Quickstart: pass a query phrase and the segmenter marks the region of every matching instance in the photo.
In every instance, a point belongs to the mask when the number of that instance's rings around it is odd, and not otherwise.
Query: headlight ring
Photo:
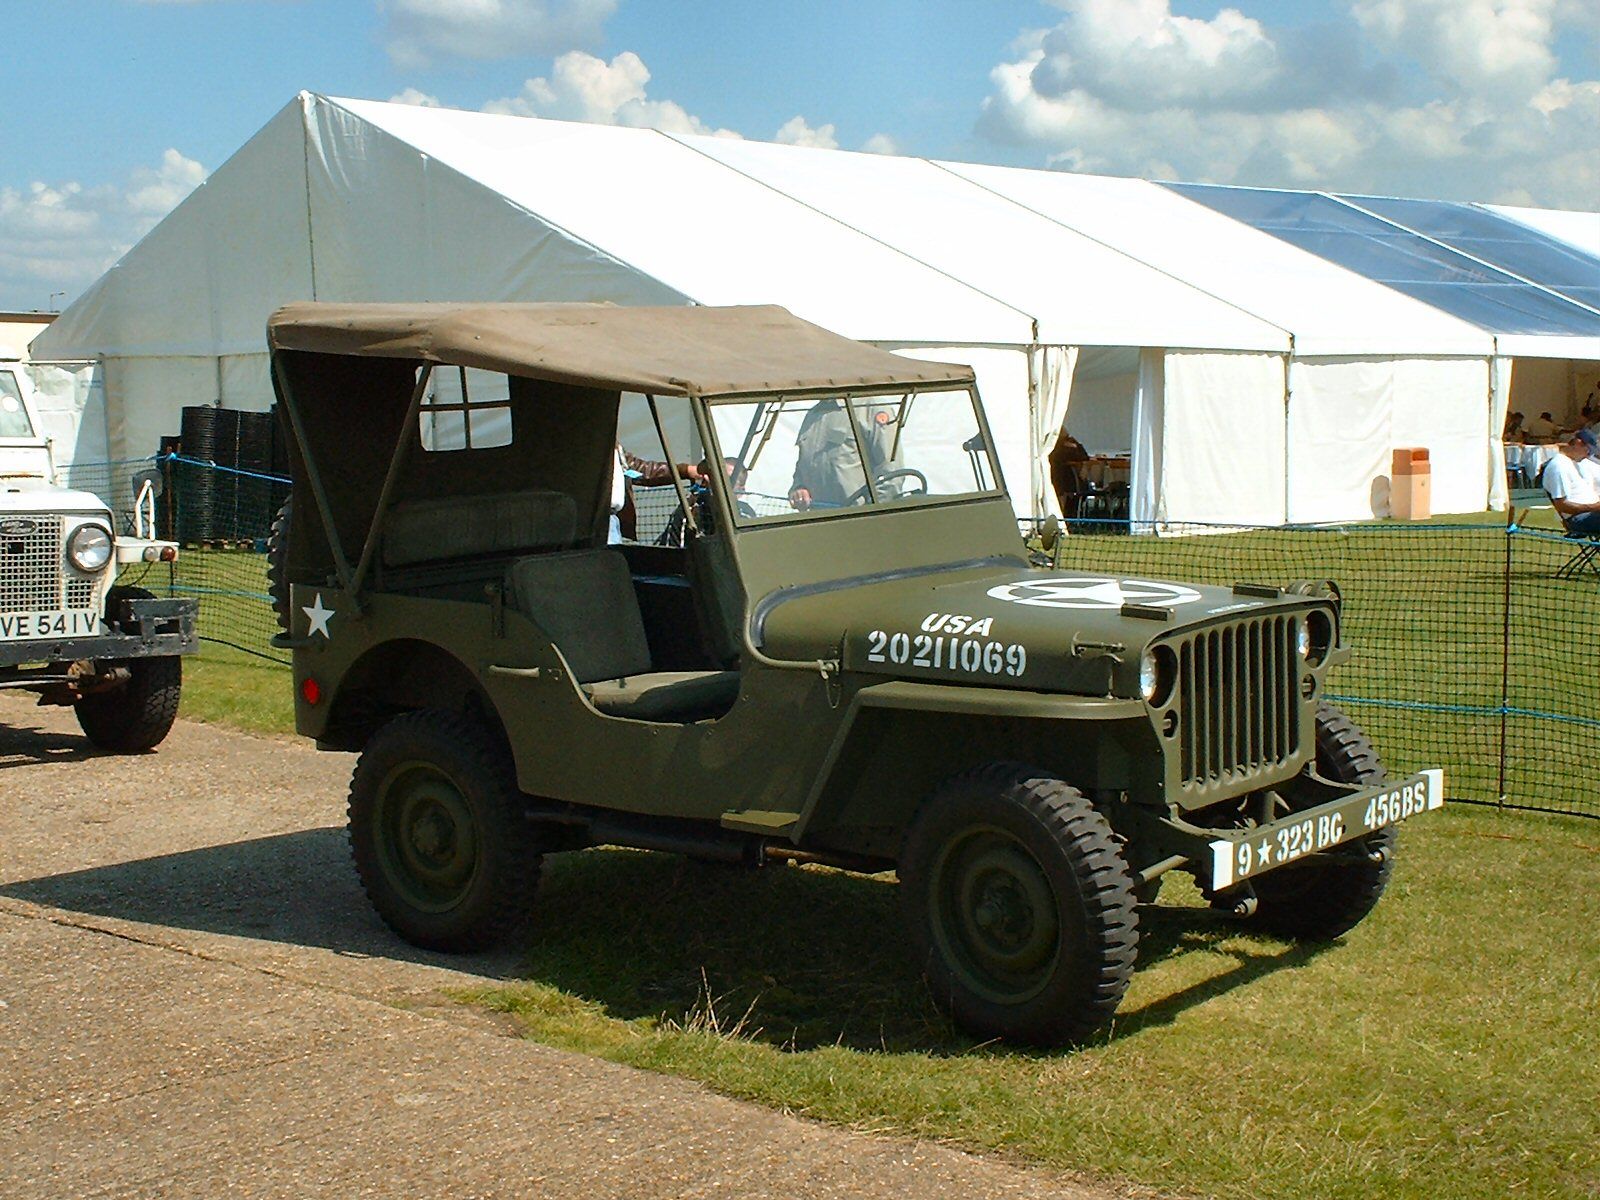
[[[68,541],[67,550],[68,559],[75,568],[87,574],[94,574],[104,569],[111,560],[114,548],[110,533],[101,526],[94,524],[85,524],[75,529]]]

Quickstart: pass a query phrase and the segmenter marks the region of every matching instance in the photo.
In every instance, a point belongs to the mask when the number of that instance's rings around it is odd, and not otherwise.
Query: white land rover
[[[136,501],[135,536],[119,536],[113,513],[97,495],[57,487],[51,445],[42,432],[26,376],[12,364],[0,362],[0,688],[38,692],[39,703],[72,705],[83,730],[96,746],[121,753],[148,750],[167,736],[176,714],[181,687],[181,657],[197,649],[195,599],[156,599],[146,590],[114,584],[120,565],[175,560],[177,545],[154,538],[154,493],[147,482]]]

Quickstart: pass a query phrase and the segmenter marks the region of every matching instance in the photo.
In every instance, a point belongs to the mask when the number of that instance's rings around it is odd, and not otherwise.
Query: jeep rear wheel
[[[1303,940],[1328,940],[1347,932],[1368,915],[1383,894],[1392,873],[1397,830],[1390,825],[1340,848],[1341,856],[1302,862],[1262,876],[1253,882],[1258,904],[1253,923],[1273,932]],[[1315,721],[1316,768],[1323,777],[1345,784],[1376,785],[1388,776],[1368,736],[1340,709],[1325,703],[1319,705]]]
[[[509,755],[480,725],[454,712],[420,711],[397,717],[373,734],[357,763],[350,790],[349,829],[353,859],[364,889],[383,921],[410,943],[429,949],[456,952],[483,950],[506,940],[529,919],[542,861],[525,818]]]
[[[993,764],[950,779],[922,805],[908,832],[899,869],[911,936],[937,1002],[972,1034],[1047,1045],[1082,1040],[1109,1022],[1128,985],[1137,958],[1138,932],[1133,881],[1104,817],[1075,789],[1058,778],[1014,764]]]
[[[123,660],[118,664],[128,670],[130,679],[116,687],[87,695],[76,702],[73,709],[81,729],[95,746],[114,753],[136,753],[150,750],[163,741],[174,724],[181,698],[182,660],[176,655]],[[153,598],[153,593],[137,587],[112,587],[107,593],[106,612],[108,619],[116,614],[123,600]]]
[[[273,518],[268,532],[266,562],[267,593],[281,630],[285,633],[291,632],[290,594],[287,573],[287,553],[293,498],[292,493],[284,501]]]

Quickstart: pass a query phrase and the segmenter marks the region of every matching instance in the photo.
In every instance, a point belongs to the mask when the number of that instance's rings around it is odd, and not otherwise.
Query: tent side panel
[[[105,359],[105,377],[108,402],[111,458],[118,460],[152,456],[159,452],[160,437],[178,435],[181,427],[181,410],[184,406],[214,404],[218,397],[218,358],[194,357],[117,357]]]
[[[1160,482],[1162,515],[1169,521],[1277,526],[1285,520],[1284,358],[1275,354],[1168,351],[1164,363],[1164,467]]]
[[[1490,436],[1490,371],[1488,359],[1400,359],[1394,363],[1395,380],[1392,434],[1394,446],[1424,446],[1430,451],[1432,510],[1436,513],[1479,513],[1489,508]],[[1386,476],[1392,468],[1392,463],[1383,469]]]
[[[52,443],[52,452],[57,468],[64,470],[74,463],[101,463],[109,459],[103,373],[99,363],[29,363],[19,364],[32,386],[44,434]]]
[[[1288,431],[1288,463],[1289,521],[1299,523],[1370,519],[1388,514],[1388,477],[1391,461],[1395,376],[1391,361],[1353,358],[1295,359],[1291,365]]]

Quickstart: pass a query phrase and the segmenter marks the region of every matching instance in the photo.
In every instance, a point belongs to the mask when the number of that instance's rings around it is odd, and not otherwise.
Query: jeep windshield
[[[707,405],[713,430],[731,482],[737,518],[741,525],[790,519],[865,513],[884,507],[989,496],[999,493],[998,475],[974,396],[968,387],[720,400]]]
[[[11,372],[0,370],[0,439],[32,439],[35,435],[17,383]]]

